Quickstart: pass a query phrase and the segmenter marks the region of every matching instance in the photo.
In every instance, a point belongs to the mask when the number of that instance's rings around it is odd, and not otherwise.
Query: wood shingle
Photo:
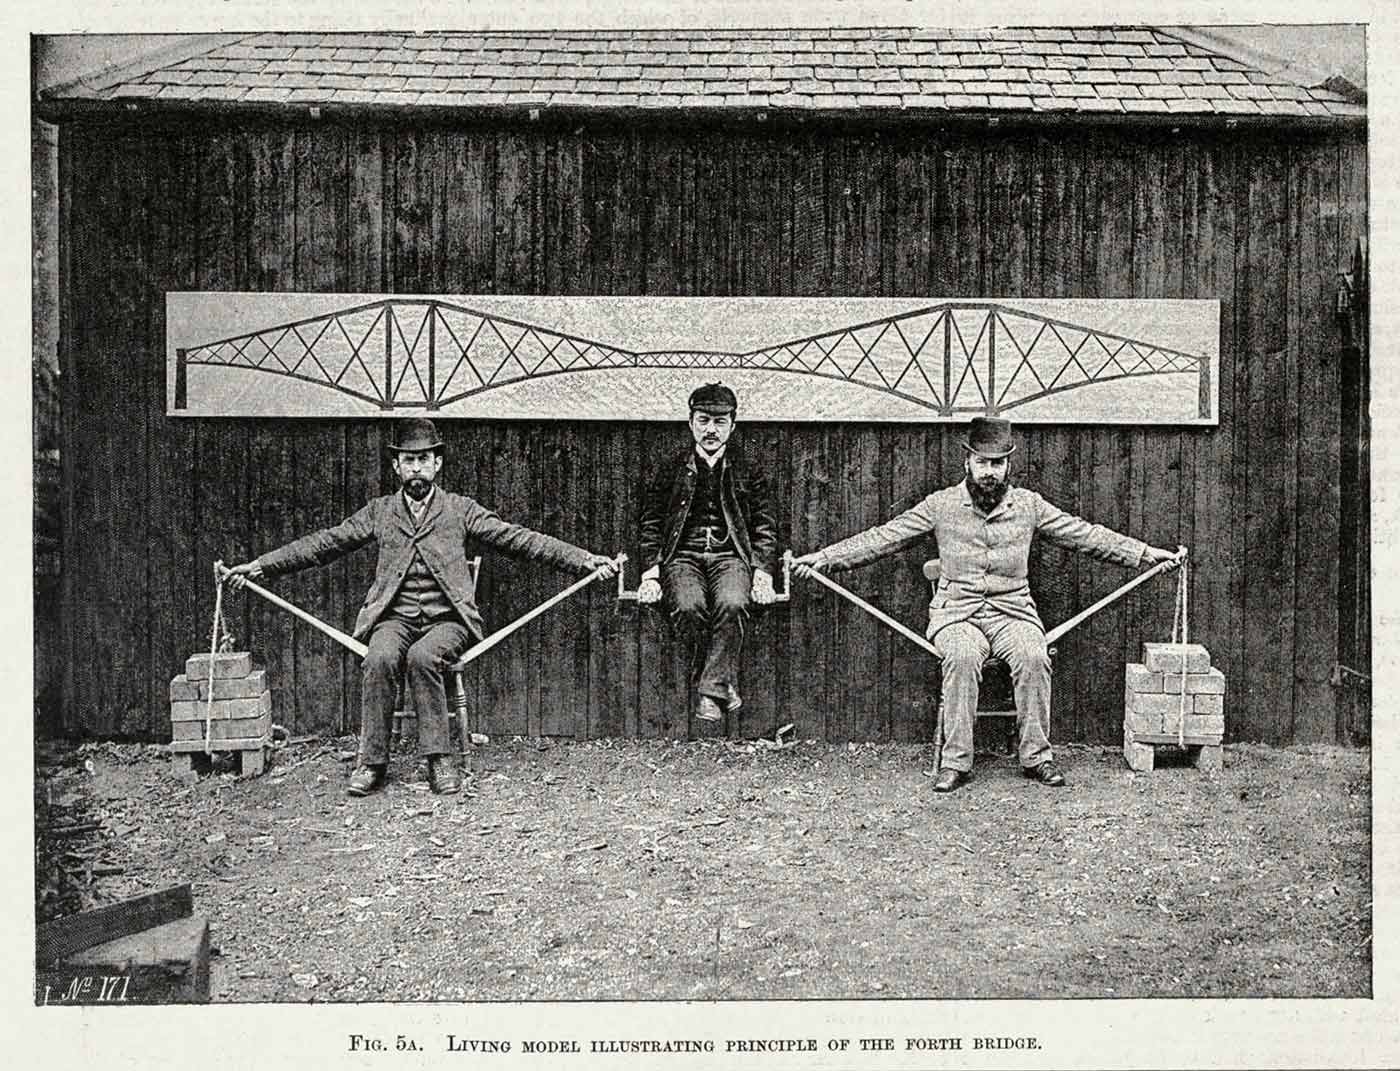
[[[166,64],[57,88],[42,96],[42,102],[160,102],[242,104],[502,107],[776,109],[803,111],[975,110],[1074,113],[1128,112],[1362,118],[1366,108],[1336,93],[1291,83],[1156,28],[1115,26],[1090,28],[637,30],[404,33],[257,33],[239,39],[213,38],[207,51]]]

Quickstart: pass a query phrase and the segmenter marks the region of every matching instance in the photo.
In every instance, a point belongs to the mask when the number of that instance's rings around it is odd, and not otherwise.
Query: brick
[[[208,717],[218,720],[255,718],[272,712],[271,692],[265,692],[257,697],[236,699],[216,700],[211,704],[206,701],[172,701],[171,706],[171,722],[197,720],[201,721]]]
[[[1141,745],[1136,743],[1129,725],[1125,720],[1124,733],[1123,754],[1126,762],[1130,769],[1139,772],[1150,772],[1154,769],[1155,749],[1150,745]]]
[[[1185,731],[1186,736],[1222,738],[1224,733],[1224,715],[1187,714],[1186,718]],[[1162,731],[1168,734],[1175,734],[1179,732],[1180,718],[1175,712],[1164,720]]]
[[[169,697],[171,701],[192,701],[198,699],[200,689],[198,683],[189,681],[185,674],[179,674],[170,681]]]
[[[1159,715],[1136,712],[1129,710],[1125,718],[1125,724],[1131,727],[1134,733],[1159,733],[1163,731],[1164,719]]]
[[[1125,690],[1125,708],[1132,712],[1155,715],[1160,717],[1177,713],[1181,706],[1181,699],[1179,695],[1145,693],[1138,693]],[[1188,710],[1191,705],[1188,699]]]
[[[266,674],[263,669],[254,669],[247,677],[221,678],[214,681],[214,700],[246,698],[257,698],[267,691]],[[169,698],[173,701],[184,701],[205,700],[209,698],[210,682],[206,680],[190,681],[184,673],[172,679]]]
[[[1162,674],[1152,672],[1144,665],[1140,663],[1129,663],[1126,667],[1125,679],[1127,688],[1132,691],[1139,693],[1160,693],[1164,691]]]
[[[1168,673],[1174,672],[1180,675],[1182,668],[1182,659],[1185,658],[1187,673],[1207,673],[1211,667],[1209,651],[1200,644],[1177,644],[1144,642],[1144,663],[1150,671]]]
[[[1204,715],[1218,715],[1223,716],[1224,704],[1224,696],[1220,694],[1197,694],[1191,696],[1193,713]]]
[[[213,656],[213,677],[224,678],[246,677],[252,671],[251,656],[250,652],[218,652]],[[185,676],[189,681],[206,680],[210,677],[210,655],[205,653],[190,656],[186,664]]]
[[[271,714],[267,713],[254,718],[225,719],[213,721],[209,727],[209,740],[216,742],[245,739],[267,736],[271,729]],[[172,741],[204,741],[206,727],[204,721],[172,721]]]
[[[1213,667],[1205,674],[1193,674],[1188,672],[1186,676],[1186,689],[1189,694],[1196,695],[1206,694],[1223,696],[1226,691],[1226,681],[1223,672]]]

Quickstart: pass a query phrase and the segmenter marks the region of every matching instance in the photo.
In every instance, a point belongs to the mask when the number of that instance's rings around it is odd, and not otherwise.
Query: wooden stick
[[[287,611],[338,642],[363,659],[369,653],[366,645],[317,618],[313,615],[263,588],[252,581],[245,579],[242,586],[282,609]]]
[[[1086,619],[1149,579],[1165,570],[1180,564],[1186,548],[1182,548],[1180,556],[1160,563],[1129,581],[1119,588],[1105,596],[1081,612],[1047,632],[1045,638],[1047,645],[1053,642]]]
[[[532,620],[596,580],[602,575],[602,570],[595,570],[547,600],[472,646],[459,658],[454,662],[454,667],[459,668],[476,659]],[[625,561],[625,556],[619,555],[617,562]]]
[[[915,644],[937,658],[942,657],[932,643],[909,628],[814,569],[809,573],[811,577],[853,603]]]

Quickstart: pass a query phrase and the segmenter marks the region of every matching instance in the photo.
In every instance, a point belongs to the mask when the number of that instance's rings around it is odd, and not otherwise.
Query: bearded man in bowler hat
[[[673,620],[692,652],[692,674],[696,690],[694,716],[712,727],[740,708],[739,663],[749,602],[765,605],[775,601],[773,574],[777,540],[773,508],[764,471],[748,459],[734,438],[738,398],[729,387],[715,382],[696,389],[689,397],[689,429],[692,441],[658,468],[646,491],[640,519],[640,554],[643,571],[638,597],[642,603],[657,603],[664,597]]]
[[[290,573],[312,565],[324,565],[373,541],[378,549],[376,573],[352,633],[368,645],[362,677],[362,724],[358,763],[346,788],[350,796],[365,796],[383,786],[387,769],[389,724],[404,679],[418,719],[419,753],[425,760],[433,792],[458,793],[462,783],[450,752],[444,670],[472,641],[483,637],[483,622],[475,600],[475,583],[466,558],[467,540],[477,540],[508,555],[546,563],[561,569],[616,575],[614,560],[506,520],[472,499],[435,486],[443,467],[444,446],[431,419],[414,418],[401,421],[389,449],[401,490],[373,500],[340,524],[317,531],[232,568],[232,584]]]
[[[900,550],[930,533],[936,538],[943,571],[930,604],[927,635],[941,655],[943,671],[942,703],[945,741],[933,790],[950,793],[970,778],[973,760],[973,726],[983,663],[990,653],[1003,660],[1011,670],[1019,734],[1018,755],[1025,776],[1055,788],[1065,783],[1048,742],[1051,675],[1044,629],[1031,596],[1028,580],[1028,559],[1033,538],[1038,535],[1056,544],[1131,568],[1176,559],[1178,555],[1064,512],[1033,491],[1015,486],[1010,477],[1010,457],[1016,451],[1009,420],[981,416],[972,420],[962,442],[965,452],[965,480],[935,493],[890,520],[794,560],[794,571],[805,577],[812,570],[841,570],[859,566]]]

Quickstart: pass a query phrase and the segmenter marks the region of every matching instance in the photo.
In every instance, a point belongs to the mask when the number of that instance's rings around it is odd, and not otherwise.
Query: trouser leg
[[[389,726],[401,686],[404,659],[416,632],[408,623],[388,618],[376,624],[367,640],[368,650],[362,664],[362,703],[359,762],[364,765],[385,765],[389,758]]]
[[[1043,630],[1036,625],[1025,621],[1011,620],[991,631],[991,651],[1007,664],[1011,674],[1016,705],[1019,739],[1018,751],[1020,764],[1027,769],[1054,759],[1048,738],[1051,701],[1051,667]]]
[[[661,578],[664,596],[671,618],[674,632],[686,652],[692,684],[698,672],[699,660],[703,656],[708,636],[709,615],[705,573],[697,558],[684,552],[679,552],[663,566]]]
[[[959,622],[942,627],[932,640],[942,660],[942,689],[940,698],[944,738],[941,762],[942,767],[967,772],[973,768],[974,723],[980,687],[983,663],[991,650],[987,637],[974,624]]]
[[[697,686],[698,692],[724,703],[731,689],[738,690],[739,670],[751,584],[749,567],[737,556],[714,557],[706,564],[710,607],[708,643]]]
[[[442,620],[429,625],[407,649],[406,658],[407,685],[418,720],[418,747],[420,756],[425,758],[448,753],[450,749],[447,704],[444,682],[445,666],[467,646],[471,636],[465,625],[456,620]]]

